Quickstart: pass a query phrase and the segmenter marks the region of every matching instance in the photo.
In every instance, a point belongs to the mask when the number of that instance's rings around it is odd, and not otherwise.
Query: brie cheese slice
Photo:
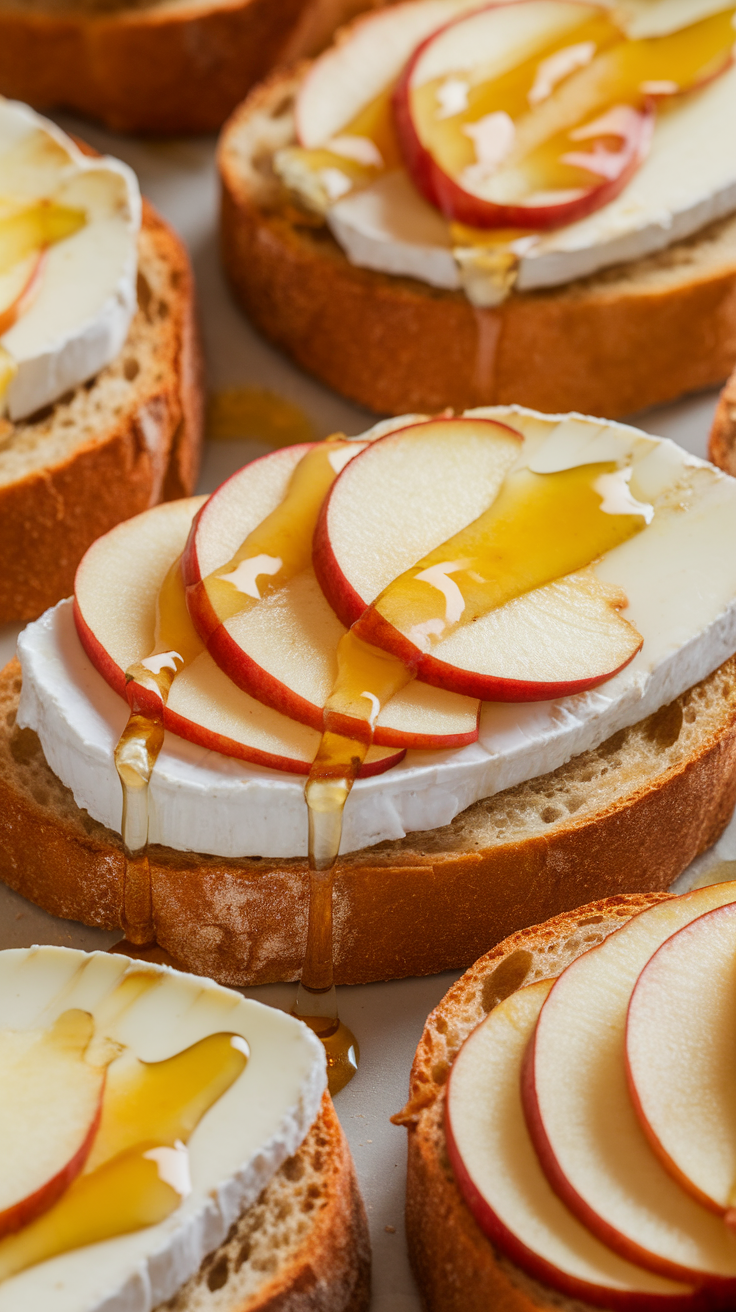
[[[309,1029],[283,1012],[254,1002],[209,980],[103,953],[88,954],[58,946],[0,951],[0,1029],[23,1030],[48,1026],[65,1010],[79,1008],[93,1013],[97,1031],[126,1046],[144,1062],[162,1061],[213,1033],[231,1032],[246,1039],[250,1056],[240,1076],[203,1117],[188,1140],[191,1191],[179,1207],[162,1223],[55,1257],[0,1283],[0,1312],[149,1312],[170,1298],[200,1266],[202,1259],[221,1244],[239,1214],[253,1203],[284,1161],[298,1149],[317,1115],[326,1083],[324,1049]],[[131,993],[119,990],[129,973],[149,975],[154,987]]]
[[[127,165],[108,157],[88,158],[64,132],[23,104],[0,99],[0,196],[30,202],[44,198],[85,212],[85,226],[45,251],[38,289],[27,309],[0,340],[0,345],[13,359],[18,369],[3,398],[10,420],[21,420],[91,377],[117,356],[125,341],[136,306],[137,238],[142,212],[137,178]]]
[[[622,588],[630,601],[624,613],[644,638],[642,650],[621,673],[591,692],[542,703],[485,703],[482,709],[479,741],[462,749],[408,753],[401,763],[382,776],[356,781],[345,811],[341,852],[445,825],[472,802],[552,770],[665,705],[715,669],[736,650],[736,481],[665,440],[652,438],[629,426],[576,416],[546,416],[518,407],[496,407],[473,412],[507,421],[525,437],[521,460],[540,473],[608,459],[632,467],[631,491],[637,500],[656,504],[655,520],[640,534],[611,552],[594,567],[601,578]],[[150,840],[175,848],[236,858],[253,855],[270,857],[305,856],[307,851],[307,816],[302,779],[229,759],[168,734],[150,782]],[[24,681],[17,723],[37,730],[50,767],[72,791],[78,805],[115,831],[120,833],[122,801],[112,753],[127,719],[127,704],[110,689],[86,657],[76,633],[70,602],[64,602],[26,629],[18,641]],[[399,419],[378,427],[382,433],[407,421]],[[544,642],[545,618],[540,608],[539,641]]]

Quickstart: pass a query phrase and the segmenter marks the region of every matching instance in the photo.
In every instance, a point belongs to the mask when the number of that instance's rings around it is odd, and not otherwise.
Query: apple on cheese
[[[256,1200],[284,1160],[298,1149],[318,1113],[326,1083],[324,1050],[308,1029],[284,1013],[246,999],[209,981],[109,954],[41,947],[0,952],[0,1121],[5,1149],[0,1190],[0,1309],[4,1312],[100,1312],[114,1303],[134,1312],[149,1312],[174,1296],[209,1252],[218,1247],[241,1212]]]
[[[634,0],[627,6],[536,0],[482,6],[461,0],[411,0],[356,23],[345,38],[315,61],[299,89],[295,113],[297,143],[276,153],[275,166],[288,188],[324,217],[352,263],[397,275],[407,274],[442,288],[462,288],[475,305],[496,305],[511,291],[563,284],[611,265],[657,251],[733,211],[736,201],[736,159],[730,135],[718,129],[736,114],[736,72],[732,63],[734,6],[682,4],[679,0]]]
[[[127,166],[112,158],[88,158],[65,133],[24,105],[0,98],[0,411],[15,421],[28,416],[95,374],[117,356],[125,340],[136,305],[137,240],[142,206],[136,177]]]
[[[162,720],[177,738],[165,737],[150,780],[150,841],[235,857],[247,852],[287,857],[303,853],[307,841],[302,781],[316,752],[321,717],[337,675],[337,652],[346,628],[393,581],[489,510],[508,469],[507,454],[545,487],[594,467],[601,528],[627,526],[617,545],[590,539],[585,567],[570,559],[554,568],[574,571],[514,597],[445,636],[426,654],[456,686],[449,691],[403,671],[405,686],[375,719],[368,684],[359,686],[355,718],[381,731],[345,812],[344,851],[445,822],[475,800],[546,772],[656,710],[714,670],[736,646],[736,551],[727,549],[736,529],[734,481],[675,447],[625,426],[500,407],[453,420],[383,424],[366,434],[331,485],[315,540],[314,563],[268,594],[273,561],[256,531],[283,502],[300,454],[287,448],[241,471],[207,502],[183,502],[157,508],[115,530],[92,548],[79,572],[75,608],[82,649],[68,602],[28,628],[19,643],[24,677],[19,723],[37,728],[50,765],[92,815],[120,831],[121,799],[112,754],[126,723],[125,669],[146,660],[128,689],[133,699],[153,695],[159,661],[178,663],[176,645],[154,657],[157,595],[199,511],[185,554],[193,619],[201,625],[201,652],[172,680]],[[424,586],[440,621],[463,594],[452,560]],[[233,599],[223,621],[214,625],[201,583],[211,576],[226,581]],[[492,678],[494,693],[511,700],[484,702],[476,730],[476,703],[462,683]],[[253,569],[246,554],[231,568],[245,540],[251,540]],[[111,577],[119,604],[109,605]]]

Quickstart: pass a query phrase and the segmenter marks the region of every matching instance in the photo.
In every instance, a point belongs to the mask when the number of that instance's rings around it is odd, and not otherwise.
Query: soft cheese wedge
[[[55,1243],[65,1222],[64,1240],[73,1239],[73,1225],[86,1224],[93,1247],[72,1247],[9,1276],[8,1270],[22,1243],[49,1230],[45,1218],[0,1242],[0,1308],[5,1312],[92,1312],[115,1304],[135,1312],[147,1312],[171,1298],[211,1251],[222,1242],[233,1222],[258,1196],[284,1160],[298,1148],[316,1116],[326,1081],[322,1046],[306,1028],[283,1013],[245,999],[206,980],[104,954],[86,954],[58,947],[0,952],[0,1030],[31,1038],[75,1011],[92,1018],[95,1049],[106,1053],[111,1100],[103,1112],[99,1145],[94,1145],[85,1171],[56,1205]],[[140,1216],[121,1238],[104,1228],[108,1215],[124,1219],[132,1189],[143,1186],[152,1216],[141,1229]],[[167,1106],[157,1109],[156,1071],[173,1072],[173,1090],[162,1089]],[[130,1100],[142,1070],[150,1085],[144,1100]],[[110,1184],[93,1204],[94,1181]],[[141,1144],[139,1132],[147,1125],[151,1141]],[[139,1143],[139,1158],[131,1157],[130,1139]],[[220,1073],[210,1089],[208,1076],[217,1067]],[[214,1048],[223,1044],[224,1066]]]
[[[703,1207],[669,1175],[648,1142],[628,1091],[624,1049],[627,1010],[634,985],[650,958],[673,933],[707,913],[734,901],[734,884],[720,884],[664,902],[637,916],[597,947],[579,958],[559,977],[541,1011],[528,1054],[523,1083],[524,1106],[529,1129],[543,1169],[557,1195],[591,1232],[622,1256],[672,1279],[715,1285],[732,1299],[736,1288],[736,1237],[719,1216]],[[709,1085],[700,1092],[709,1107],[713,1093]]]
[[[613,480],[619,494],[657,508],[653,521],[592,566],[592,576],[628,599],[625,617],[644,641],[636,656],[619,674],[591,692],[534,703],[486,703],[482,708],[478,741],[449,751],[413,752],[381,778],[358,779],[345,814],[342,851],[351,851],[416,830],[438,828],[476,800],[547,772],[659,709],[712,672],[736,647],[736,483],[670,444],[624,426],[576,416],[544,416],[509,406],[479,413],[515,431],[509,438],[521,464],[540,476],[606,461],[631,472],[631,481]],[[302,782],[207,750],[203,736],[192,742],[168,739],[151,778],[150,842],[237,858],[248,852],[279,858],[306,853],[305,807]],[[126,703],[100,676],[81,647],[68,603],[63,603],[22,634],[19,645],[24,681],[17,723],[38,730],[49,765],[93,817],[119,831],[121,798],[112,756],[126,719]],[[410,478],[389,480],[385,502],[372,496],[355,501],[355,521],[365,548],[353,586],[361,601],[369,601],[399,574],[485,509],[499,483],[498,452],[479,437],[470,482],[463,461],[443,469],[445,495],[438,497],[414,466]],[[538,607],[526,653],[514,649],[515,677],[532,677],[539,652],[560,627],[559,606]],[[125,665],[152,650],[153,596],[141,651],[127,645],[115,664],[120,687]],[[347,465],[334,486],[380,445],[387,428],[380,424],[363,438],[375,443]],[[115,619],[98,582],[94,590],[95,619],[90,631]],[[136,581],[127,565],[118,581],[128,609],[135,610]],[[412,513],[413,498],[433,506],[437,516],[427,540],[427,515]],[[229,540],[217,562],[240,545],[226,519]],[[485,432],[456,422],[452,431]],[[469,505],[468,491],[478,490],[477,509]],[[455,501],[464,509],[459,521],[452,518]]]
[[[0,316],[0,345],[14,363],[2,399],[12,421],[28,416],[95,374],[118,354],[125,340],[136,305],[137,240],[141,207],[137,178],[127,166],[111,158],[89,159],[61,129],[20,103],[0,100],[0,315],[16,305],[10,323]]]
[[[164,579],[183,551],[195,513],[202,507],[202,497],[160,505],[120,525],[92,546],[79,565],[75,585],[75,616],[80,639],[94,665],[122,698],[126,695],[125,671],[153,650],[157,598]],[[225,755],[293,773],[307,773],[318,744],[318,733],[268,708],[241,690],[218,668],[190,625],[192,659],[174,680],[164,712],[164,725],[179,737]],[[402,751],[375,747],[364,768],[367,773],[390,767],[401,759]]]
[[[705,912],[667,939],[642,970],[630,999],[626,1028],[626,1053],[629,1087],[636,1110],[652,1148],[680,1185],[707,1207],[726,1215],[736,1204],[736,1129],[732,1093],[736,1076],[736,1052],[733,1041],[736,1024],[734,978],[736,958],[736,901]]]
[[[553,981],[543,981],[517,991],[494,1008],[464,1043],[453,1063],[447,1089],[445,1128],[450,1163],[464,1198],[480,1227],[505,1253],[535,1277],[568,1296],[612,1308],[694,1308],[700,1305],[698,1294],[625,1261],[596,1239],[557,1198],[541,1170],[525,1123],[520,1094],[520,1079],[524,1054]]]
[[[274,452],[235,474],[213,495],[197,517],[183,560],[190,613],[214,660],[236,685],[267,705],[319,731],[322,727],[323,708],[337,673],[337,646],[345,631],[322,593],[311,566],[312,538],[322,501],[330,487],[326,480],[315,503],[297,483],[293,507],[283,499],[299,475],[310,448],[300,446]],[[379,712],[373,740],[378,745],[424,749],[460,746],[477,740],[479,706],[477,700],[442,691],[436,693],[415,683],[400,692]],[[343,443],[330,453],[333,479],[364,448],[361,442]],[[272,546],[265,524],[280,506]],[[286,544],[293,555],[289,572],[282,556]],[[283,536],[280,515],[289,515],[288,534]],[[322,455],[325,446],[311,447],[311,458]],[[219,603],[223,619],[213,612]]]

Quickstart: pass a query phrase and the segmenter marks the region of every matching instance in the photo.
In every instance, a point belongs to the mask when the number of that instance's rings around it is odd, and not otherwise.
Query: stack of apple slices
[[[524,987],[496,1007],[468,1038],[455,1059],[448,1084],[445,1124],[450,1157],[460,1190],[481,1228],[517,1265],[559,1292],[605,1308],[733,1308],[736,1304],[736,1234],[733,1227],[736,1170],[736,883],[700,889],[645,910],[573,963],[556,979]]]
[[[415,422],[369,441],[332,443],[327,494],[280,530],[277,511],[293,494],[305,461],[320,443],[278,451],[238,471],[204,504],[196,499],[159,506],[119,526],[91,547],[75,576],[75,619],[85,651],[115,691],[126,696],[126,668],[151,656],[160,586],[179,556],[188,605],[186,647],[191,654],[172,683],[163,723],[177,735],[241,760],[304,774],[315,757],[325,704],[337,674],[337,642],[393,579],[489,511],[515,464],[525,464],[521,434],[494,420],[466,417]],[[575,693],[601,683],[634,656],[643,640],[620,613],[627,598],[584,568],[526,592],[471,623],[463,623],[429,652],[405,652],[405,635],[385,621],[378,637],[362,635],[408,663],[416,677],[381,708],[373,726],[374,742],[361,773],[374,774],[394,766],[408,749],[457,748],[477,740],[480,699],[531,701]],[[425,592],[442,611],[457,589],[449,562]],[[215,577],[221,599],[223,584],[233,592],[222,617],[214,612],[208,585]],[[135,684],[135,705],[145,710],[157,691]],[[236,571],[223,568],[236,557]]]
[[[325,705],[337,673],[336,647],[346,628],[360,618],[385,586],[490,509],[514,466],[525,466],[521,434],[488,418],[467,417],[416,422],[365,442],[330,442],[327,493],[281,528],[277,510],[291,500],[315,444],[277,451],[234,474],[204,505],[197,499],[159,506],[118,527],[94,544],[80,565],[75,584],[75,618],[80,639],[94,665],[117,692],[126,696],[125,670],[153,655],[158,593],[172,565],[180,556],[188,606],[186,648],[194,658],[168,653],[180,665],[164,710],[164,723],[173,733],[227,755],[294,773],[307,773],[316,753]],[[407,662],[417,677],[383,706],[373,724],[373,743],[361,773],[376,774],[393,766],[408,749],[451,749],[477,740],[480,699],[526,701],[562,696],[595,686],[625,665],[642,645],[639,634],[619,613],[626,597],[585,568],[529,590],[472,623],[462,624],[427,653],[411,651]],[[450,561],[426,591],[442,611],[457,590]],[[384,620],[381,635],[366,639],[405,659],[405,635]],[[208,587],[215,577],[221,599],[223,585],[233,593],[221,616],[214,612]],[[136,705],[144,710],[157,691],[136,685]],[[644,527],[641,507],[620,517]],[[237,569],[224,569],[235,557]]]

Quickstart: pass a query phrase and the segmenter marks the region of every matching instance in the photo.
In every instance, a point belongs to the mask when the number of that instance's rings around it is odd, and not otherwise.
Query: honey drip
[[[16,1233],[0,1241],[0,1281],[59,1254],[157,1224],[175,1211],[190,1189],[186,1143],[207,1110],[228,1090],[244,1069],[248,1055],[248,1043],[238,1035],[215,1033],[168,1059],[154,1063],[141,1062],[133,1053],[98,1033],[89,1042],[89,1060],[108,1063],[100,1123],[84,1168],[55,1204]],[[118,1013],[149,986],[148,976],[141,976],[138,988],[134,977],[126,977],[121,986]],[[95,1025],[89,1012],[67,1012],[51,1027],[78,1030],[80,1017],[90,1036]],[[109,1014],[117,1014],[113,1004]]]
[[[332,969],[332,889],[341,836],[344,806],[372,740],[374,725],[383,706],[414,677],[423,648],[516,597],[582,567],[640,531],[651,516],[651,507],[634,502],[628,487],[629,470],[617,471],[613,463],[598,463],[540,476],[525,469],[509,475],[493,505],[479,518],[394,581],[338,644],[338,675],[325,707],[323,736],[305,788],[309,817],[310,911],[307,946],[295,1011],[317,1029],[316,1017],[329,1019],[334,993]],[[401,658],[366,641],[366,634],[386,637],[386,619],[398,633],[407,633],[422,646],[403,645]]]
[[[178,559],[171,566],[161,587],[157,601],[154,647],[150,654],[126,669],[126,691],[131,709],[128,722],[115,749],[114,758],[123,793],[122,835],[125,859],[122,925],[128,943],[135,946],[149,944],[154,938],[151,876],[148,851],[148,792],[151,775],[164,741],[163,715],[170,689],[177,672],[192,661],[204,648],[189,618],[180,564]]]

